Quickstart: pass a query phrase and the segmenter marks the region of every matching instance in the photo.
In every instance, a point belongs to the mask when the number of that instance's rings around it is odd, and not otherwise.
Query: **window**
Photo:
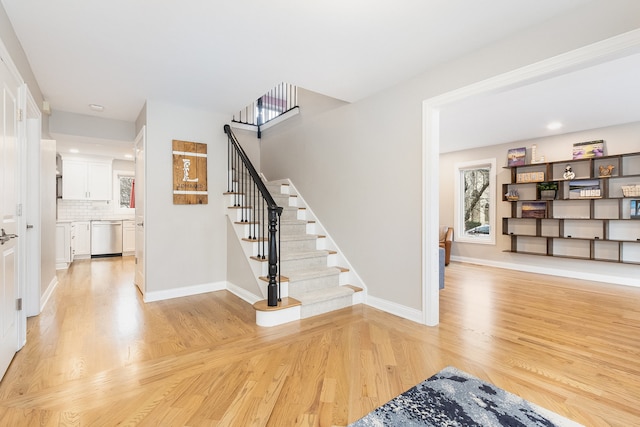
[[[482,161],[462,163],[456,165],[456,203],[455,212],[457,229],[462,231],[457,234],[456,241],[489,244],[495,244],[495,188],[496,184],[495,159],[482,160]]]
[[[114,183],[113,187],[114,191],[114,202],[115,204],[114,209],[116,213],[133,213],[134,209],[130,208],[134,177],[134,171],[114,171]]]

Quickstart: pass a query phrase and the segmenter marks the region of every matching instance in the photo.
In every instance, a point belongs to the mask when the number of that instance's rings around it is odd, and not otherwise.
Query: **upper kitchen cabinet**
[[[110,159],[94,159],[66,158],[62,158],[62,198],[68,200],[112,200],[112,163]]]

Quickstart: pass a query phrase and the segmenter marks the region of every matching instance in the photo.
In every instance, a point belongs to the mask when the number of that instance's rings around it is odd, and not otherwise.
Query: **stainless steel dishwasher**
[[[108,256],[113,256],[122,255],[122,221],[110,221],[101,220],[97,221],[91,221],[91,257]]]

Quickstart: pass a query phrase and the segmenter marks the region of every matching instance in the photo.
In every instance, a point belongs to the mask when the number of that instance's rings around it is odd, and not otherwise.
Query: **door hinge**
[[[17,204],[16,207],[16,216],[22,216],[22,204]]]
[[[137,265],[138,261],[137,257],[135,257],[134,260],[134,264]]]
[[[17,121],[22,121],[23,119],[23,110],[21,109],[17,109]]]
[[[17,311],[21,311],[22,309],[22,298],[18,298],[17,300],[16,298],[16,309]]]

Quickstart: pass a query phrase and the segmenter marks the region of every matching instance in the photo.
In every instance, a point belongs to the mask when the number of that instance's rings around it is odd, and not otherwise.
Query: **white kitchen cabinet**
[[[133,255],[135,252],[135,220],[124,220],[122,230],[123,236],[122,240],[123,244],[122,252],[123,250],[123,255]]]
[[[68,159],[63,158],[62,195],[62,199],[73,200],[112,200],[112,195],[111,185],[112,181],[112,165],[110,160]]]
[[[72,249],[73,259],[77,259],[90,258],[91,254],[91,229],[89,221],[78,221],[73,223],[72,224],[73,231],[72,234]]]
[[[56,269],[67,269],[72,260],[71,238],[71,223],[67,222],[58,222],[56,225],[56,240],[55,244],[56,250]]]

